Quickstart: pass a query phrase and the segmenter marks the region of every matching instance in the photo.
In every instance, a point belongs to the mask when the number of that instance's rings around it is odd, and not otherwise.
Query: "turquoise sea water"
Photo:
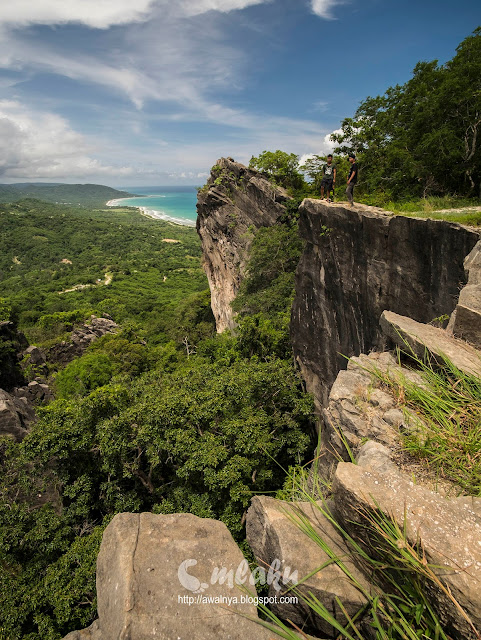
[[[126,187],[122,189],[137,194],[141,197],[125,198],[110,201],[108,206],[132,206],[139,207],[145,214],[155,218],[172,221],[178,224],[189,226],[195,226],[196,215],[197,188],[193,186],[171,187],[166,187],[158,186],[156,187]]]

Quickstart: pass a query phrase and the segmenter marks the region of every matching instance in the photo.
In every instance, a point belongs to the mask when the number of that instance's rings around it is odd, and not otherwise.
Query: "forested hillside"
[[[293,367],[288,330],[294,271],[300,251],[296,220],[258,234],[238,308],[242,310],[237,335],[216,335],[205,276],[201,268],[199,240],[193,229],[143,217],[134,209],[103,211],[76,210],[29,200],[1,207],[0,293],[2,318],[16,321],[31,341],[44,347],[46,353],[92,314],[109,313],[120,326],[117,333],[105,335],[69,364],[48,363],[47,379],[58,399],[37,408],[39,419],[22,442],[0,441],[0,640],[57,640],[73,629],[85,627],[96,617],[95,562],[103,530],[115,513],[123,511],[183,512],[223,519],[239,542],[244,539],[244,513],[254,492],[276,492],[284,483],[285,469],[304,462],[312,449],[312,402]],[[38,372],[27,366],[23,371],[26,381]],[[277,256],[266,265],[265,255]]]
[[[26,200],[12,205],[0,205],[0,242],[3,250],[0,256],[0,296],[7,296],[21,327],[33,341],[55,338],[55,326],[61,329],[61,322],[56,323],[43,317],[53,314],[74,314],[78,320],[93,313],[110,313],[119,323],[133,322],[145,333],[158,333],[173,327],[171,315],[179,302],[191,294],[207,290],[207,281],[200,267],[200,247],[194,230],[141,216],[136,208],[99,210],[74,209],[32,200]],[[48,325],[53,329],[50,334],[42,329]]]
[[[59,184],[37,183],[19,183],[17,184],[0,184],[0,203],[14,202],[26,198],[37,198],[43,201],[81,206],[103,206],[108,201],[112,199],[123,198],[134,195],[124,191],[120,191],[104,185],[88,184]]]

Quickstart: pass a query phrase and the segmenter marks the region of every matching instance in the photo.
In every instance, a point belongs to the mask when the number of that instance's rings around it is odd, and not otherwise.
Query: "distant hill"
[[[94,184],[69,184],[47,183],[20,183],[16,184],[0,184],[0,203],[15,202],[25,198],[34,198],[49,202],[73,205],[90,206],[102,206],[109,200],[118,198],[131,197],[135,195],[124,191],[120,191],[107,186]]]

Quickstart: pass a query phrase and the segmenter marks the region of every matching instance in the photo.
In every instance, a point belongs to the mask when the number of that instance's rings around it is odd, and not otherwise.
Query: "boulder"
[[[377,442],[369,440],[360,448],[356,460],[356,464],[364,469],[381,473],[390,473],[397,474],[401,472],[391,458],[391,453],[389,449]]]
[[[426,581],[426,591],[442,622],[446,632],[461,640],[473,639],[477,637],[471,625],[448,596],[448,590],[466,613],[476,629],[481,630],[481,512],[478,505],[468,498],[450,500],[421,486],[415,484],[401,473],[391,473],[386,468],[384,473],[349,463],[340,462],[337,468],[332,488],[336,513],[339,520],[352,537],[362,543],[369,545],[369,536],[362,513],[371,510],[377,510],[395,521],[402,531],[405,526],[407,538],[412,545],[420,541],[427,561],[434,572],[446,587],[445,592]]]
[[[105,638],[101,633],[98,620],[96,620],[87,628],[83,630],[74,631],[65,636],[63,640],[105,640]]]
[[[349,555],[348,547],[336,528],[323,513],[325,507],[322,502],[317,503],[320,509],[309,502],[288,503],[265,496],[255,496],[247,513],[246,528],[247,538],[260,567],[268,567],[278,563],[278,572],[290,580],[279,579],[279,583],[273,582],[269,589],[269,596],[282,595],[292,584],[292,578],[302,583],[289,595],[302,594],[315,596],[341,624],[346,624],[346,619],[335,598],[340,599],[350,616],[355,615],[366,602],[362,589],[369,591],[370,585],[354,564]],[[270,607],[281,619],[293,621],[298,627],[324,637],[334,637],[338,634],[330,624],[318,616],[300,598],[298,603],[277,603]],[[319,570],[332,557],[305,534],[295,522],[300,522],[299,518],[308,520],[315,532],[336,556],[342,558],[346,567],[361,587],[357,588],[336,563],[331,563]]]
[[[46,356],[43,350],[38,347],[34,345],[30,345],[21,355],[28,360],[27,364],[30,364],[36,366],[44,367],[46,364]]]
[[[243,640],[251,638],[268,640],[273,636],[252,619],[257,619],[256,604],[240,601],[246,594],[235,582],[236,571],[241,581],[251,575],[242,554],[225,525],[218,521],[200,518],[190,514],[157,515],[149,513],[135,514],[123,513],[116,515],[105,531],[97,561],[97,579],[98,619],[97,626],[66,636],[71,640],[118,640],[122,638],[133,640],[146,640],[154,637],[160,640]],[[252,597],[256,595],[255,587],[247,582],[246,586]]]
[[[69,341],[63,341],[51,347],[48,352],[47,357],[48,361],[63,366],[67,364],[75,358],[81,356],[92,342],[105,335],[115,333],[120,327],[109,317],[104,317],[100,318],[92,315],[89,322],[75,328],[72,332]]]
[[[22,440],[27,433],[27,428],[36,418],[34,409],[28,402],[26,398],[17,398],[3,390],[0,389],[0,436],[8,436],[17,441]]]
[[[425,324],[420,323],[410,318],[385,310],[380,317],[380,324],[384,334],[403,350],[407,352],[412,351],[418,358],[423,359],[428,354],[436,361],[441,361],[443,356],[448,357],[460,371],[481,377],[481,352],[466,343],[451,336],[447,331]]]

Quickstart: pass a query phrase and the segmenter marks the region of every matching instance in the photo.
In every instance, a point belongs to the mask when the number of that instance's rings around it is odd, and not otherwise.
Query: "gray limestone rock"
[[[448,327],[448,329],[454,335],[467,341],[477,348],[481,348],[481,241],[479,241],[467,257],[464,264],[466,270],[469,274],[468,284],[461,290],[457,306],[451,317]]]
[[[300,234],[306,244],[296,274],[296,292],[290,325],[293,348],[309,391],[314,394],[318,409],[326,406],[330,389],[340,369],[346,368],[346,357],[384,348],[384,339],[378,323],[382,312],[386,309],[409,316],[419,322],[426,322],[453,311],[459,295],[459,285],[466,282],[464,260],[480,238],[477,232],[449,222],[390,215],[370,207],[358,207],[353,211],[340,204],[327,204],[318,200],[305,199],[300,208]]]
[[[55,345],[49,349],[47,356],[48,361],[62,365],[66,365],[75,358],[81,356],[90,344],[99,338],[107,334],[115,333],[120,327],[109,317],[97,317],[92,315],[89,322],[75,328],[72,332],[69,341],[63,341]]]
[[[400,473],[389,473],[388,468],[381,472],[348,463],[339,463],[333,483],[333,493],[336,513],[346,530],[358,541],[368,543],[369,537],[366,528],[360,525],[366,522],[361,515],[364,510],[376,509],[395,520],[401,529],[405,526],[409,543],[421,542],[427,560],[435,573],[444,583],[467,614],[476,628],[481,631],[481,516],[479,508],[474,508],[469,499],[450,500],[410,481]],[[477,637],[471,626],[445,592],[426,581],[426,591],[444,624],[445,630],[461,640],[473,639]]]
[[[358,612],[366,600],[360,589],[356,588],[339,566],[333,562],[317,572],[315,571],[331,558],[319,545],[308,537],[297,525],[298,518],[308,519],[315,532],[336,555],[343,559],[347,568],[364,589],[369,593],[370,585],[348,556],[348,547],[335,527],[321,511],[308,502],[288,503],[265,496],[255,496],[247,513],[246,527],[248,540],[260,567],[268,567],[279,561],[279,574],[287,573],[286,577],[297,571],[298,580],[303,583],[297,587],[299,593],[309,596],[310,592],[320,601],[341,624],[346,624],[346,619],[335,598],[340,599],[351,617]],[[332,626],[316,615],[300,598],[298,604],[280,603],[272,606],[273,611],[283,620],[292,620],[296,625],[317,635],[333,637],[336,633]],[[273,596],[279,593],[272,583],[268,594]],[[281,594],[293,584],[289,580]],[[324,509],[323,504],[319,502],[319,506]],[[279,586],[284,584],[281,578]],[[291,591],[292,596],[297,591]]]
[[[106,640],[106,637],[102,634],[100,630],[99,621],[95,620],[88,628],[81,630],[72,632],[65,636],[63,640]]]
[[[412,351],[416,356],[422,359],[428,354],[436,360],[440,361],[443,355],[448,357],[458,369],[481,377],[481,352],[464,342],[449,335],[447,331],[428,325],[417,322],[410,318],[388,311],[384,311],[381,316],[380,323],[383,332],[396,344],[406,352]]]
[[[235,326],[234,315],[231,304],[238,292],[243,276],[250,246],[256,232],[260,227],[273,225],[285,212],[283,204],[290,198],[285,190],[272,184],[264,174],[249,168],[228,158],[221,158],[215,165],[207,182],[207,190],[199,192],[197,208],[197,231],[201,240],[203,255],[203,265],[208,279],[211,292],[211,305],[218,333]]]
[[[22,440],[27,433],[27,428],[36,418],[34,409],[25,398],[18,398],[0,389],[0,436],[8,436],[17,441]]]
[[[199,518],[190,514],[156,515],[150,513],[134,514],[124,513],[116,515],[105,531],[97,561],[97,592],[99,621],[89,635],[70,635],[68,640],[81,640],[89,638],[101,640],[145,640],[155,638],[159,640],[244,640],[252,638],[267,640],[273,636],[250,618],[257,619],[256,604],[240,602],[242,596],[247,596],[235,582],[230,586],[229,571],[235,579],[236,571],[240,581],[250,575],[242,554],[225,525],[218,521]],[[256,595],[255,587],[247,582],[246,586],[252,596]],[[217,568],[226,570],[225,574],[216,573]],[[229,598],[239,598],[237,603],[229,602]]]

